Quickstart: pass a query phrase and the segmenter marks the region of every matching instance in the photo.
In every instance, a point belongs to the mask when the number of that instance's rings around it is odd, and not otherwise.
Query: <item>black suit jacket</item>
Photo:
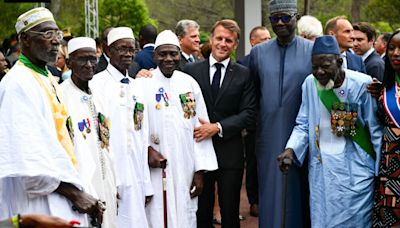
[[[378,53],[375,52],[377,51],[374,51],[366,58],[364,62],[366,67],[366,70],[367,74],[374,78],[376,78],[380,81],[382,82],[383,80],[385,64],[383,60]]]
[[[178,68],[177,69],[181,71],[183,71],[184,68],[187,63],[189,63],[185,57],[182,53],[181,51],[181,57]],[[201,60],[197,57],[198,56],[192,55],[194,59],[194,62],[197,62]]]
[[[254,84],[250,76],[249,70],[245,67],[231,61],[227,67],[224,79],[215,101],[212,96],[209,72],[209,58],[199,62],[185,65],[184,71],[193,77],[197,81],[201,88],[206,105],[209,117],[211,123],[219,122],[223,130],[223,139],[216,134],[213,138],[213,144],[216,152],[219,168],[244,168],[244,155],[241,135],[241,131],[255,122],[255,115],[256,101]]]
[[[106,69],[108,65],[108,61],[107,60],[104,56],[104,54],[102,54],[97,64],[95,73],[101,72],[102,71]],[[132,61],[132,63],[129,67],[128,71],[128,75],[133,78],[135,78],[137,73],[141,70],[141,68],[136,62]]]
[[[351,51],[346,50],[347,70],[348,69],[364,73],[366,73],[366,71],[364,63],[361,57],[357,55],[350,52]]]

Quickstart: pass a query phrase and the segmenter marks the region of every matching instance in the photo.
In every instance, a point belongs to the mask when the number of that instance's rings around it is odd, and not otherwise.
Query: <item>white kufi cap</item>
[[[119,27],[111,29],[107,37],[108,41],[108,43],[107,45],[109,46],[114,42],[121,39],[127,39],[125,38],[135,39],[134,36],[132,29],[128,27]]]
[[[90,48],[96,51],[96,43],[94,39],[87,37],[79,37],[71,39],[68,43],[68,54],[70,54],[75,51],[79,49],[86,48]]]
[[[155,43],[155,49],[159,46],[169,44],[177,46],[179,48],[180,48],[180,44],[178,38],[175,33],[174,33],[170,30],[165,30],[161,32],[160,32],[157,37]]]
[[[47,8],[42,7],[38,7],[30,10],[19,16],[15,25],[16,31],[19,35],[22,32],[27,31],[37,25],[47,21],[51,21],[55,22],[53,15]]]

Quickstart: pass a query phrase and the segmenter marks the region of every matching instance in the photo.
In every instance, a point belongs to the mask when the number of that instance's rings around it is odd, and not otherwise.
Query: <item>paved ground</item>
[[[241,223],[241,228],[258,228],[258,218],[256,217],[250,216],[249,211],[250,205],[248,202],[245,185],[245,179],[243,179],[241,193],[240,213],[241,215],[245,217],[245,220],[242,220]],[[216,225],[215,228],[219,228],[222,226]]]

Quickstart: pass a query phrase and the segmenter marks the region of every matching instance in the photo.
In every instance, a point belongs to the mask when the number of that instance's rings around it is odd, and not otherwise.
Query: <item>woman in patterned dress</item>
[[[379,173],[376,183],[373,227],[400,227],[400,31],[396,31],[391,37],[388,42],[385,61],[385,71],[383,83],[384,87],[379,98],[378,105],[378,116],[384,126],[384,132],[382,150],[379,166]]]

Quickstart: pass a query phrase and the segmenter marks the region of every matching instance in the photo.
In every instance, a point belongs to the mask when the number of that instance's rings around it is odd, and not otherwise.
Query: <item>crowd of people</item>
[[[212,228],[218,222],[224,228],[240,228],[240,195],[244,172],[251,216],[259,217],[259,227],[400,227],[400,156],[398,152],[400,131],[400,32],[376,34],[374,27],[366,22],[351,23],[344,15],[331,18],[324,27],[318,19],[310,15],[299,17],[296,0],[275,0],[269,2],[269,18],[275,37],[263,26],[254,27],[250,33],[251,53],[235,61],[232,57],[238,45],[241,30],[235,20],[225,19],[215,22],[207,42],[200,45],[200,26],[196,21],[185,19],[177,22],[175,29],[158,32],[153,25],[142,26],[136,38],[130,27],[106,27],[97,40],[87,37],[74,37],[60,30],[51,12],[42,6],[25,12],[16,19],[16,36],[11,37],[0,53],[0,221],[0,227],[71,227],[75,225],[101,227],[179,228],[184,227]]]

